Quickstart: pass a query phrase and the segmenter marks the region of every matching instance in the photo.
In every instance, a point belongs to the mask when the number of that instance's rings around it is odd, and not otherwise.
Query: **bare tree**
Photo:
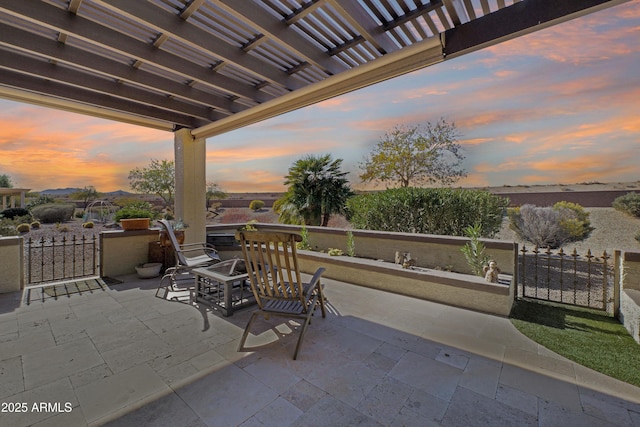
[[[70,199],[78,200],[82,201],[83,211],[85,211],[90,202],[100,197],[100,195],[93,186],[86,186],[81,190],[77,191],[69,195]]]

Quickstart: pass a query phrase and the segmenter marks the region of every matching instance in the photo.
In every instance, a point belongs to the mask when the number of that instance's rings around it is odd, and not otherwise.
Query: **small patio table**
[[[225,317],[231,316],[235,310],[257,303],[250,286],[247,281],[249,275],[245,272],[244,265],[244,261],[239,259],[234,259],[221,262],[209,267],[196,268],[192,271],[195,277],[195,288],[191,295],[191,303],[199,302],[221,310]]]

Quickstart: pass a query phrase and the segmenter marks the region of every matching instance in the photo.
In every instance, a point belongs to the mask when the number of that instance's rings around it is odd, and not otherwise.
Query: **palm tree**
[[[327,154],[319,157],[310,155],[296,161],[289,169],[289,173],[285,178],[285,184],[290,187],[282,198],[276,202],[280,216],[280,222],[291,223],[301,222],[307,225],[316,225],[327,226],[330,215],[344,212],[346,201],[353,193],[346,178],[347,173],[340,170],[343,159],[332,160],[331,155]],[[295,209],[302,221],[296,220],[291,208]]]

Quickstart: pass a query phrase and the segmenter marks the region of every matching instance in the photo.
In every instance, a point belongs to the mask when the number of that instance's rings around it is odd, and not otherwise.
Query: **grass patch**
[[[636,343],[624,327],[618,320],[587,309],[570,308],[519,300],[514,306],[511,316],[511,321],[518,330],[528,337],[554,352],[591,369],[636,386],[640,386],[640,345]]]

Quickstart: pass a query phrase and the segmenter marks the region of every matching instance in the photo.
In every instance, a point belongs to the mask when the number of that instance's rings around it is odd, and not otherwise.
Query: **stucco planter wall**
[[[421,271],[406,269],[393,263],[396,251],[409,251],[419,267],[439,266],[443,267],[452,265],[470,273],[460,249],[468,240],[463,238],[414,234],[353,230],[357,257],[333,256],[315,251],[298,251],[302,272],[312,273],[320,266],[327,268],[324,277],[391,292],[503,316],[509,315],[513,302],[515,285],[506,286],[485,282],[483,278],[467,274],[433,270]],[[330,247],[346,250],[346,230],[321,227],[307,227],[312,247],[326,249]],[[515,243],[490,240],[483,240],[489,249],[489,253],[498,263],[503,273],[512,274],[516,271],[517,247]],[[286,231],[300,233],[300,227],[275,224],[257,224],[258,228],[264,230]],[[231,233],[244,224],[209,227],[209,231]]]
[[[14,236],[16,237],[0,237],[0,293],[6,293],[20,291],[25,285],[23,265],[24,267],[24,241],[22,237]]]
[[[309,251],[298,251],[301,271],[310,272],[321,266],[326,268],[325,277],[390,292],[466,308],[502,316],[509,316],[514,298],[514,285],[502,285],[485,282],[483,278],[471,275],[433,270],[422,271],[406,269],[397,264],[344,256],[331,256],[324,253]]]
[[[466,261],[461,249],[469,239],[459,237],[404,233],[385,232],[365,230],[351,230],[354,239],[356,256],[362,258],[378,259],[394,263],[396,251],[410,252],[413,259],[417,259],[417,266],[429,268],[439,267],[443,269],[451,266],[455,271],[466,274],[471,274],[471,270]],[[518,248],[517,243],[490,239],[482,239],[491,258],[497,262],[499,267],[503,273],[516,276]],[[310,245],[314,251],[336,248],[347,252],[347,230],[327,227],[307,227]],[[300,233],[300,226],[276,224],[255,224],[262,230],[284,231]],[[236,229],[244,225],[243,223],[207,227],[210,232],[235,234]]]
[[[620,307],[619,320],[625,327],[634,340],[640,344],[640,291],[632,289],[621,292],[620,301]]]
[[[159,229],[146,229],[148,230],[130,231],[104,231],[100,233],[100,275],[114,277],[121,275],[136,273],[135,267],[148,262],[149,246],[149,242],[158,241]]]
[[[625,251],[621,254],[616,252],[616,257],[621,257],[619,278],[620,282],[618,286],[620,286],[620,304],[618,318],[636,341],[640,344],[640,253],[636,252]]]

